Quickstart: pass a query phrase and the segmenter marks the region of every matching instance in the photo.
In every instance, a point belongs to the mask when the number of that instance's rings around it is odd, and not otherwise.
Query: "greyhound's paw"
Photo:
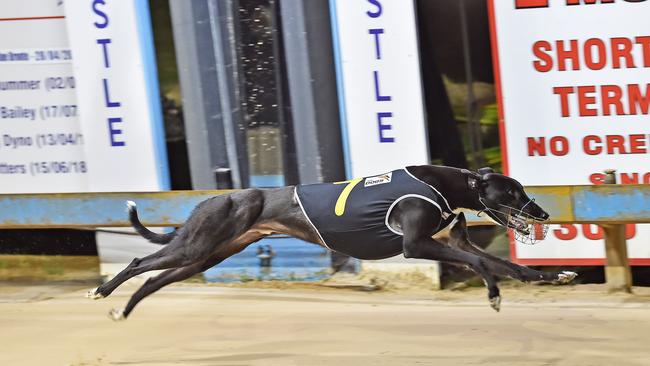
[[[108,314],[108,317],[114,321],[121,321],[126,319],[126,317],[124,315],[124,310],[122,309],[117,310],[115,309],[111,309]]]
[[[85,297],[91,299],[96,300],[104,298],[104,294],[103,296],[102,294],[97,292],[98,288],[94,288],[96,289],[88,290],[85,296]]]
[[[500,310],[501,297],[500,296],[496,296],[489,299],[490,305],[496,312],[499,312]]]
[[[577,277],[577,273],[569,271],[563,271],[559,273],[558,272],[557,279],[552,283],[561,285],[570,283],[571,282]]]

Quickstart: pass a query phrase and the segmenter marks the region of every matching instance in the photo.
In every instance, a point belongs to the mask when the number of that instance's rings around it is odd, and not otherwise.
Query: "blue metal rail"
[[[61,228],[84,227],[110,227],[129,226],[124,202],[131,199],[138,204],[138,209],[142,222],[149,226],[179,226],[184,222],[197,203],[210,197],[230,192],[225,190],[207,190],[205,191],[187,191],[116,193],[17,194],[0,195],[0,228]],[[650,185],[604,185],[602,186],[561,186],[527,187],[527,191],[543,207],[551,214],[551,223],[592,223],[597,224],[650,223]]]

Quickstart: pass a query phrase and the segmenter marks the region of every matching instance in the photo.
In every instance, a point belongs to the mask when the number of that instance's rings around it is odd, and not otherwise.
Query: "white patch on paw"
[[[104,298],[104,296],[100,293],[97,292],[98,287],[94,289],[90,290],[86,293],[85,297],[91,299],[96,300]]]
[[[567,284],[574,280],[577,275],[577,273],[569,271],[562,271],[562,272],[558,274],[558,277],[556,283],[561,284]]]
[[[121,321],[126,319],[124,315],[124,310],[122,309],[118,310],[114,309],[111,309],[109,312],[108,317],[114,321]]]
[[[128,200],[127,202],[126,200],[127,209],[132,210],[130,209],[135,209],[137,205],[136,204],[134,201]]]
[[[489,299],[490,305],[495,311],[499,312],[500,310],[501,297],[499,296],[497,296]]]

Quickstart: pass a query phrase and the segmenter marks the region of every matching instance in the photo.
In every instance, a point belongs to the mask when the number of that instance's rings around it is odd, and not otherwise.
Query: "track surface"
[[[650,365],[650,291],[638,288],[637,295],[603,295],[604,289],[583,286],[559,289],[544,287],[505,288],[502,312],[496,313],[490,309],[483,289],[460,292],[383,292],[365,293],[346,290],[296,288],[282,289],[236,288],[182,284],[167,288],[143,301],[127,322],[115,323],[105,316],[111,307],[122,307],[135,287],[126,285],[108,299],[93,301],[82,298],[86,290],[76,286],[0,286],[0,365],[11,365],[353,365]]]

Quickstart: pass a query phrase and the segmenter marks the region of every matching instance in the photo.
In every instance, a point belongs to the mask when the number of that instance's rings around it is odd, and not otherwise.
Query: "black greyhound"
[[[97,299],[108,296],[124,281],[148,271],[167,269],[160,274],[147,280],[133,295],[124,310],[112,310],[109,315],[115,320],[125,319],[140,300],[168,284],[186,279],[211,267],[241,251],[249,245],[271,234],[285,234],[362,259],[381,259],[404,253],[404,257],[436,260],[469,267],[485,279],[491,307],[499,311],[500,297],[495,275],[509,277],[523,281],[542,281],[562,284],[570,282],[577,275],[572,272],[541,272],[492,256],[474,245],[467,240],[465,218],[461,211],[485,212],[491,219],[524,235],[529,235],[530,221],[545,221],[550,216],[529,198],[518,181],[485,168],[477,172],[447,167],[426,165],[414,166],[373,177],[331,184],[289,186],[275,189],[248,189],[213,197],[198,204],[184,225],[173,233],[159,234],[151,232],[140,223],[134,202],[128,202],[130,220],[137,232],[153,243],[166,244],[161,250],[143,258],[137,258],[111,280],[88,292],[87,297]],[[451,226],[449,243],[437,241],[431,237],[447,226]]]

